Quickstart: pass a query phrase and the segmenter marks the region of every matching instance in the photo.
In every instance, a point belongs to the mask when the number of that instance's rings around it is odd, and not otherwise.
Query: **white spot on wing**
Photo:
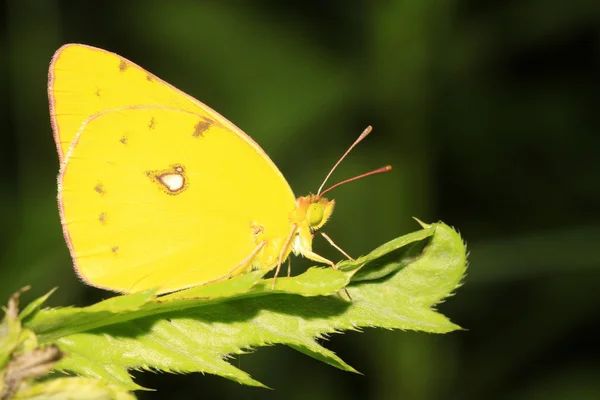
[[[170,195],[177,195],[185,191],[188,185],[187,179],[184,167],[179,164],[174,164],[165,169],[159,170],[146,171],[146,175],[166,193]]]
[[[163,174],[158,178],[163,185],[171,192],[176,192],[182,189],[184,185],[185,181],[184,177],[179,174]]]

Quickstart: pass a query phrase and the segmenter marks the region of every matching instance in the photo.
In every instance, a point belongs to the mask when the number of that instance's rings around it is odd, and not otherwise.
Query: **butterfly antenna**
[[[337,183],[328,188],[322,192],[321,192],[319,196],[321,196],[335,188],[349,182],[357,180],[368,176],[386,172],[390,171],[392,168],[391,164],[377,169],[345,180]]]
[[[368,126],[342,156],[332,168],[327,175],[319,188],[317,192],[317,197],[319,197],[326,192],[320,193],[329,178],[334,171],[341,162],[356,145],[360,142],[372,131],[372,127]],[[334,186],[326,190],[327,192],[337,185],[335,185]],[[358,177],[355,178],[358,179]]]

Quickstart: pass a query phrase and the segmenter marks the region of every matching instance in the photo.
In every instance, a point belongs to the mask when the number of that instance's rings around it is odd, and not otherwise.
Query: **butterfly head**
[[[317,195],[300,196],[296,201],[296,207],[292,216],[292,221],[299,226],[308,227],[312,233],[323,227],[330,217],[333,212],[335,204],[335,200],[328,200],[327,198]]]

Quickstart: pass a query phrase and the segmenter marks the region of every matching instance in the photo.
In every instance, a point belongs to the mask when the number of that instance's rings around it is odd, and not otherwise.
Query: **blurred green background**
[[[365,375],[344,373],[282,346],[261,349],[232,361],[276,391],[248,388],[214,376],[135,373],[138,383],[160,391],[138,394],[143,399],[176,398],[401,399],[600,399],[600,367],[597,334],[600,323],[600,159],[600,75],[600,3],[587,0],[552,2],[536,0],[478,2],[469,0],[335,1],[286,2],[267,0],[248,2],[192,1],[58,1],[4,0],[0,12],[2,171],[0,194],[2,221],[0,298],[3,305],[10,294],[27,283],[33,285],[24,302],[59,285],[49,304],[85,306],[110,295],[77,282],[62,235],[55,199],[58,163],[49,122],[46,92],[47,69],[53,52],[64,43],[77,42],[98,46],[124,56],[214,108],[255,138],[284,173],[297,195],[315,191],[329,168],[366,125],[373,124],[374,131],[337,170],[333,181],[390,163],[394,171],[336,189],[337,208],[326,230],[350,254],[359,255],[388,240],[418,228],[412,216],[428,221],[442,220],[460,230],[470,248],[470,267],[465,286],[438,308],[467,330],[446,335],[371,330],[332,336],[326,345]],[[322,239],[316,245],[317,252],[339,259]],[[294,262],[296,272],[307,263]]]

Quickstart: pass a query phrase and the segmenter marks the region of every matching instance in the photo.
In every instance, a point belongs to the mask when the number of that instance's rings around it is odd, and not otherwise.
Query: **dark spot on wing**
[[[98,183],[94,188],[94,192],[95,190],[98,194],[102,195],[106,194],[106,191],[103,185],[104,184]]]
[[[212,124],[208,121],[204,119],[201,119],[194,127],[194,131],[191,136],[198,138],[199,137],[203,137],[205,132],[210,128]]]

